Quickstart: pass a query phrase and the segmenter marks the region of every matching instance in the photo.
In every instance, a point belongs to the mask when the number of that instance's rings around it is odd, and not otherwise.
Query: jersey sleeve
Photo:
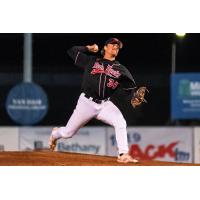
[[[90,56],[89,56],[86,54],[88,51],[87,47],[83,46],[73,46],[72,48],[67,51],[68,55],[74,60],[74,64],[77,66],[85,68],[83,67],[87,66],[91,59]]]
[[[134,79],[132,75],[129,71],[128,69],[123,66],[122,69],[122,76],[120,84],[121,84],[122,88],[126,90],[130,90],[134,88],[135,86],[136,88],[136,84]]]
[[[122,88],[124,88],[122,89],[128,92],[132,90],[133,90],[134,87],[136,87],[135,83],[131,80],[126,77],[124,77],[120,83],[121,87]]]

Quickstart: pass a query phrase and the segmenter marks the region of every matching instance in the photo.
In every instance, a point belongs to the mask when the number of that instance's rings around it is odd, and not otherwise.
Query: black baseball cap
[[[105,45],[110,44],[118,44],[120,49],[123,47],[123,44],[119,39],[115,38],[109,38],[105,43]]]

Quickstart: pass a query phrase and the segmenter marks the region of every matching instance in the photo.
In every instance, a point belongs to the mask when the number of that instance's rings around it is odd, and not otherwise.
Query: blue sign
[[[36,84],[32,83],[21,83],[12,88],[8,95],[6,102],[6,108],[8,113],[12,120],[16,122],[17,123],[24,125],[32,125],[37,123],[41,121],[46,114],[48,109],[48,100],[46,95],[42,88]]]
[[[171,76],[171,117],[173,120],[176,119],[200,119],[200,73],[179,73]]]

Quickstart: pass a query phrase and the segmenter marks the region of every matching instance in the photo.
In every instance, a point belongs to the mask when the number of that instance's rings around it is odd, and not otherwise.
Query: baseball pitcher
[[[58,139],[63,138],[67,139],[73,137],[74,134],[89,121],[93,118],[95,118],[114,127],[118,150],[118,155],[117,162],[127,163],[130,162],[137,163],[138,161],[129,155],[128,143],[127,138],[126,122],[120,110],[113,103],[110,99],[112,95],[120,86],[129,92],[132,92],[134,87],[135,91],[130,102],[134,108],[145,102],[144,95],[145,97],[146,87],[136,88],[135,82],[132,76],[125,66],[119,63],[116,59],[119,51],[123,46],[122,42],[116,38],[111,38],[106,41],[104,46],[101,51],[102,57],[100,58],[96,56],[87,55],[88,52],[96,53],[99,50],[96,44],[85,46],[75,46],[68,50],[68,55],[74,60],[74,64],[84,69],[84,73],[81,92],[75,109],[66,126],[58,128],[53,128],[52,132],[49,139],[49,146],[52,151],[54,150]]]

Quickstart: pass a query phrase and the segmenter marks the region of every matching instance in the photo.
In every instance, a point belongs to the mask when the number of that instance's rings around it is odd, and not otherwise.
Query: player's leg
[[[118,150],[119,155],[117,161],[119,162],[126,163],[131,162],[135,163],[139,162],[137,160],[132,158],[128,153],[129,149],[128,147],[127,134],[127,125],[125,120],[120,110],[110,101],[106,102],[105,102],[103,107],[101,111],[97,116],[96,118],[114,127],[115,131],[116,138]]]
[[[123,153],[127,153],[128,151],[127,131],[126,129],[127,125],[125,120],[121,112],[111,101],[106,101],[108,102],[105,102],[103,107],[99,114],[98,114],[96,118],[114,127],[115,131],[117,144],[118,148],[119,154]]]
[[[98,112],[98,108],[96,107],[95,103],[91,101],[82,95],[80,95],[79,99],[73,113],[70,118],[66,126],[65,127],[55,128],[52,131],[49,141],[49,145],[52,150],[54,150],[56,145],[56,141],[61,138],[70,138],[83,126],[94,117],[96,116]]]

